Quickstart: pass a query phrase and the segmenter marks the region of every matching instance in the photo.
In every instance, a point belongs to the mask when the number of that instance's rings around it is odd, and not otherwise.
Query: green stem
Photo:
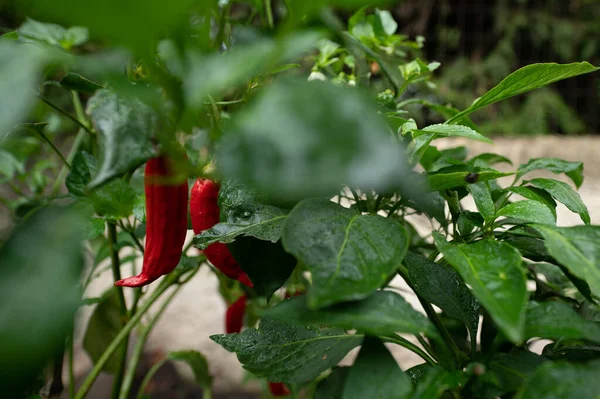
[[[116,225],[113,223],[107,222],[108,234],[108,241],[113,277],[115,282],[121,279],[120,266],[120,261],[117,246],[117,236]],[[127,355],[128,343],[128,334],[121,346],[118,355],[118,366],[114,376],[113,388],[111,397],[116,399],[123,381],[123,377]],[[119,305],[120,316],[123,324],[125,324],[128,317],[128,312],[123,290],[123,287],[118,286],[116,287]]]
[[[148,325],[144,327],[139,336],[132,354],[120,392],[119,399],[125,399],[129,398],[129,394],[135,377],[135,373],[142,358],[145,344],[150,333],[172,300],[180,290],[183,285],[178,285],[162,304]],[[139,390],[138,397],[144,392],[144,385],[142,385]],[[192,274],[196,274],[197,268]],[[148,377],[149,372],[146,377]]]
[[[57,106],[48,100],[40,96],[40,100],[52,108],[65,116],[85,130],[90,134],[94,134],[94,132],[87,126],[75,117],[66,111]]]
[[[96,379],[111,357],[117,350],[125,340],[133,329],[140,321],[143,316],[148,310],[169,287],[178,280],[182,273],[174,271],[165,277],[165,278],[139,310],[128,322],[110,344],[95,364],[89,375],[82,384],[74,399],[84,399]]]
[[[428,364],[432,365],[436,365],[436,362],[426,353],[420,348],[418,346],[402,337],[397,335],[391,336],[385,336],[381,338],[385,342],[389,342],[397,344],[410,350],[418,355],[424,359]]]
[[[71,164],[81,144],[85,138],[86,134],[85,130],[80,129],[74,141],[72,148],[67,157],[67,161]],[[60,188],[61,183],[66,176],[68,170],[66,166],[61,169],[52,189],[52,194],[53,196],[57,195]]]
[[[219,49],[224,39],[225,26],[227,21],[227,18],[229,14],[231,6],[231,2],[229,2],[224,6],[220,15],[218,29],[217,33],[213,47],[215,49]]]
[[[274,27],[274,21],[272,9],[272,1],[270,0],[265,0],[265,7],[267,18],[268,23],[270,28],[273,29]]]
[[[70,164],[65,158],[60,151],[52,142],[43,132],[43,131],[35,129],[31,129],[34,131],[48,144],[49,144],[52,149],[59,157],[64,164],[68,169],[72,169]]]
[[[154,375],[167,360],[167,358],[163,359],[152,366],[142,381],[140,385],[140,388],[136,397],[138,399],[139,399],[143,398],[143,394],[146,389],[147,386],[151,380]]]

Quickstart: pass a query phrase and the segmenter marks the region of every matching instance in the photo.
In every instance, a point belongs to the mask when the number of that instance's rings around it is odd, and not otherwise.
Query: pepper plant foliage
[[[73,317],[80,306],[95,306],[82,343],[95,364],[76,392],[72,381],[66,381],[71,397],[84,398],[102,370],[114,374],[113,397],[129,398],[148,334],[176,292],[204,266],[219,276],[220,292],[229,304],[244,293],[250,301],[244,332],[209,337],[217,344],[236,354],[245,369],[257,378],[285,383],[291,394],[319,398],[439,398],[443,397],[596,398],[599,391],[600,353],[600,226],[592,226],[589,212],[576,191],[583,182],[583,164],[574,160],[539,158],[514,167],[506,157],[490,153],[470,157],[464,147],[438,150],[435,140],[458,136],[488,142],[468,116],[486,106],[567,78],[598,70],[588,63],[530,65],[514,72],[463,110],[409,95],[411,85],[435,92],[434,71],[441,65],[418,58],[425,40],[402,35],[390,12],[356,1],[203,1],[135,1],[121,14],[115,1],[43,1],[23,10],[33,18],[0,38],[0,174],[12,193],[2,197],[16,224],[1,245],[0,382],[15,397],[37,392],[39,377],[48,364],[55,372],[45,388],[56,391],[63,355],[73,351]],[[198,177],[220,180],[220,223],[194,237],[192,244],[200,250],[215,242],[224,242],[255,287],[249,288],[222,276],[191,244],[185,247],[178,267],[147,290],[111,287],[97,299],[85,296],[87,286],[108,268],[120,280],[122,267],[139,268],[145,230],[142,164],[159,154],[167,154],[192,181]],[[211,392],[210,363],[191,348],[167,355],[143,381],[140,395],[159,366],[168,361],[188,362],[204,392]],[[445,123],[418,127],[408,111],[415,103],[447,118]],[[420,356],[422,364],[402,370],[389,351],[394,345]],[[557,227],[557,203],[580,215],[581,226]],[[145,325],[139,321],[162,296],[167,298]],[[547,170],[570,179],[532,178],[536,170]],[[140,333],[130,357],[124,350],[135,328]],[[352,349],[360,347],[353,365],[338,365]],[[407,302],[406,295],[417,296],[421,312]],[[418,215],[431,223],[428,231],[417,225]]]

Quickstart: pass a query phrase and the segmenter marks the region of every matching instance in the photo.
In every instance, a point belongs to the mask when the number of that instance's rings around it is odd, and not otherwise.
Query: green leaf
[[[394,220],[372,215],[362,215],[355,210],[348,209],[325,199],[310,199],[301,202],[291,212],[284,226],[282,239],[285,249],[308,267],[312,277],[312,284],[308,292],[308,306],[313,309],[323,307],[340,302],[365,298],[382,285],[400,264],[408,248],[408,236],[404,228]]]
[[[2,142],[10,129],[24,118],[35,103],[35,90],[40,79],[38,75],[44,66],[47,57],[39,49],[32,46],[22,47],[7,41],[0,41],[0,142]]]
[[[101,302],[96,306],[88,323],[87,327],[83,340],[83,347],[95,364],[98,361],[109,345],[118,334],[123,326],[123,321],[120,314],[119,302],[117,289],[114,287],[106,291],[102,298]],[[119,369],[119,357],[113,354],[103,369],[103,371],[113,374]]]
[[[267,319],[261,319],[258,329],[252,328],[244,330],[241,334],[213,335],[210,338],[230,352],[235,352],[245,369],[258,376],[267,378],[270,382],[303,383],[313,379],[329,368],[335,365],[353,348],[361,344],[363,337],[356,335],[349,335],[338,329],[318,329],[313,327],[299,326]]]
[[[169,360],[178,361],[182,361],[188,364],[191,368],[194,375],[195,382],[201,387],[205,389],[210,389],[212,382],[212,378],[209,372],[208,364],[206,359],[200,352],[192,350],[182,351],[170,352],[167,357]]]
[[[265,73],[282,62],[286,62],[314,49],[317,42],[324,36],[318,31],[297,31],[289,35],[284,36],[277,40],[261,39],[254,43],[245,46],[235,47],[223,54],[218,53],[209,55],[191,52],[188,55],[188,62],[190,66],[184,79],[185,83],[184,89],[187,100],[190,105],[197,108],[203,107],[204,102],[210,94],[217,96],[224,91],[242,84],[255,76]]]
[[[133,205],[132,212],[136,220],[137,220],[141,223],[145,223],[146,221],[145,204],[145,195],[143,194],[138,194],[135,198]]]
[[[88,194],[87,188],[91,177],[96,172],[96,161],[94,157],[85,151],[81,151],[76,154],[73,160],[71,170],[66,178],[65,183],[70,193],[84,201],[90,201],[99,215],[109,219],[117,220],[131,215],[136,197],[135,191],[123,180],[117,179],[112,181],[100,188]]]
[[[105,229],[105,224],[104,220],[97,218],[92,218],[86,222],[85,229],[85,235],[86,239],[90,240],[104,233]]]
[[[515,187],[510,187],[505,190],[512,192],[530,200],[534,200],[546,205],[550,209],[555,221],[556,219],[556,208],[557,204],[550,194],[546,191],[532,186],[519,186]]]
[[[158,154],[153,142],[157,137],[160,127],[157,113],[149,106],[137,99],[121,97],[114,92],[106,89],[96,91],[95,95],[88,100],[87,111],[98,134],[98,141],[100,148],[99,162],[100,166],[97,173],[89,184],[89,188],[95,188],[118,176],[122,175],[136,168]]]
[[[495,392],[495,396],[502,395],[509,392],[515,392],[526,382],[530,375],[534,373],[537,368],[547,362],[546,358],[525,350],[519,350],[509,353],[500,353],[494,356],[489,365],[489,372],[493,374],[497,379],[499,392]]]
[[[20,397],[20,388],[29,387],[32,382],[57,353],[62,353],[66,337],[72,330],[73,317],[79,306],[81,295],[80,276],[84,266],[82,242],[84,236],[84,224],[89,215],[84,214],[74,207],[48,207],[32,213],[13,229],[0,248],[0,338],[3,342],[0,346],[0,382],[3,387],[3,397]]]
[[[0,174],[8,180],[12,180],[17,172],[23,173],[24,171],[23,167],[24,165],[20,162],[9,152],[0,149]]]
[[[528,305],[525,328],[525,339],[535,337],[553,339],[557,340],[568,339],[584,339],[598,343],[600,343],[600,324],[584,319],[570,306],[567,303],[559,301],[552,301],[540,302],[530,301]]]
[[[525,200],[511,203],[500,209],[497,213],[497,217],[506,217],[519,219],[528,222],[547,224],[555,224],[556,220],[555,217],[549,208],[544,204],[534,200]]]
[[[469,180],[475,180],[472,182],[482,182],[499,178],[500,177],[509,176],[515,173],[506,173],[497,171],[492,169],[482,168],[471,169],[464,166],[459,166],[457,167],[449,167],[441,169],[433,173],[428,173],[427,176],[428,187],[430,191],[438,191],[465,186],[470,184]]]
[[[571,399],[575,398],[580,399],[597,399],[600,391],[600,380],[598,377],[598,370],[600,370],[600,361],[594,361],[584,365],[574,364],[570,364],[565,362],[547,363],[538,368],[531,378],[527,382],[524,387],[516,396],[517,399]]]
[[[83,93],[89,94],[93,94],[94,92],[103,88],[101,85],[77,73],[69,72],[60,80],[60,85],[66,89],[70,90],[74,90]]]
[[[408,398],[412,391],[412,385],[409,378],[402,371],[394,358],[380,340],[376,338],[366,337],[354,365],[349,370],[342,396],[343,399],[362,399],[366,398],[381,399],[399,399]]]
[[[416,292],[428,301],[442,309],[447,315],[462,321],[469,331],[472,344],[475,345],[479,319],[480,305],[457,273],[451,268],[429,260],[422,256],[408,251],[403,263],[408,267],[408,276]]]
[[[350,367],[334,367],[330,375],[325,379],[318,382],[316,389],[314,399],[342,399],[343,388],[349,373]]]
[[[322,82],[307,83],[286,81],[280,81],[266,89],[256,97],[255,101],[233,118],[218,151],[219,166],[222,173],[274,198],[292,201],[311,197],[335,195],[344,184],[358,188],[383,191],[397,187],[415,192],[414,185],[406,178],[410,174],[400,144],[393,141],[384,120],[377,112],[374,103],[357,90]]]
[[[459,273],[465,282],[471,286],[473,293],[490,314],[492,318],[503,332],[512,342],[519,343],[523,341],[526,305],[528,298],[525,273],[521,265],[522,261],[521,255],[516,249],[505,243],[487,239],[470,244],[449,244],[441,234],[434,232],[435,244],[445,258]]]
[[[496,86],[474,101],[470,107],[449,119],[447,123],[451,123],[482,108],[497,102],[550,84],[554,82],[587,73],[593,72],[600,69],[586,62],[567,64],[545,63],[534,64],[523,67],[512,73],[504,79]]]
[[[544,225],[535,225],[534,227],[543,237],[545,241],[545,245],[550,255],[563,266],[567,268],[572,274],[582,279],[588,283],[592,291],[596,296],[600,296],[600,226],[587,226],[559,227]]]
[[[580,217],[585,224],[590,224],[590,216],[587,208],[576,191],[571,188],[571,186],[566,183],[551,179],[537,178],[528,182],[536,187],[547,191],[556,201],[560,202],[573,212],[579,214]]]
[[[583,162],[571,162],[555,158],[533,158],[526,163],[519,166],[517,173],[517,178],[519,179],[529,172],[541,169],[550,171],[556,174],[565,173],[573,181],[577,188],[579,188],[583,181]]]
[[[484,218],[485,222],[488,223],[493,222],[494,218],[495,220],[496,211],[494,202],[492,198],[491,192],[487,184],[483,183],[477,183],[473,184],[468,184],[467,189],[471,194],[479,211]]]
[[[445,391],[452,390],[464,385],[468,379],[468,375],[461,371],[448,371],[440,367],[434,367],[428,371],[423,380],[418,383],[412,398],[417,399],[436,399],[441,398]]]
[[[27,15],[32,15],[45,20],[58,20],[87,27],[94,35],[110,39],[116,44],[125,45],[140,50],[147,50],[157,38],[161,34],[171,28],[175,28],[192,3],[192,0],[171,0],[168,5],[163,0],[128,0],[126,4],[117,0],[110,0],[87,2],[82,2],[78,0],[33,0],[28,2]],[[212,1],[203,1],[200,9],[207,8]]]
[[[490,153],[482,153],[470,159],[468,162],[470,164],[477,167],[488,167],[494,164],[501,163],[506,163],[512,165],[511,160],[504,156],[498,154]]]
[[[258,195],[233,181],[227,181],[222,183],[219,193],[219,205],[221,222],[209,229],[202,232],[194,238],[194,243],[198,248],[203,249],[214,242],[232,243],[237,236],[249,236],[274,243],[280,240],[284,223],[288,212],[278,207],[261,203]]]
[[[427,363],[423,363],[412,367],[406,371],[406,373],[412,382],[415,385],[424,379],[427,374],[434,369],[435,366],[433,366]]]
[[[227,246],[240,267],[248,276],[252,282],[256,291],[259,296],[264,296],[269,300],[274,292],[282,286],[289,277],[295,268],[297,262],[295,258],[286,252],[280,242],[274,243],[257,239],[253,237],[240,237]]]
[[[437,137],[464,137],[475,140],[491,144],[494,144],[490,139],[482,135],[476,131],[469,127],[461,125],[436,124],[425,127],[421,130],[413,130],[413,136],[417,137],[422,134],[435,133]]]
[[[81,27],[72,27],[68,29],[56,24],[39,22],[28,17],[25,22],[17,29],[19,36],[24,36],[28,38],[34,39],[56,46],[64,48],[68,50],[73,46],[83,44],[86,40],[87,42],[88,34],[87,28]]]
[[[308,307],[306,295],[291,298],[282,302],[275,307],[268,309],[265,313],[265,317],[301,324],[325,325],[342,328],[346,330],[354,329],[375,336],[389,335],[397,332],[417,334],[424,333],[431,336],[436,333],[434,327],[425,316],[413,309],[411,305],[407,303],[401,295],[390,291],[377,291],[370,296],[360,301],[342,303],[329,307],[317,310],[313,310]]]

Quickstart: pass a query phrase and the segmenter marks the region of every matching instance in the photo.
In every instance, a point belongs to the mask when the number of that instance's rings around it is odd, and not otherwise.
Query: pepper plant
[[[323,398],[596,398],[600,389],[600,234],[576,190],[583,182],[583,164],[574,160],[538,158],[518,166],[493,152],[470,157],[464,147],[440,150],[434,145],[439,138],[462,137],[490,143],[468,116],[489,105],[597,69],[588,63],[529,65],[510,74],[464,110],[455,109],[435,90],[435,70],[441,65],[421,59],[422,38],[407,38],[380,1],[302,0],[269,1],[117,1],[32,0],[16,6],[28,18],[16,29],[0,36],[0,171],[3,181],[2,201],[10,211],[15,225],[5,233],[0,251],[0,382],[6,397],[56,397],[64,389],[70,398],[85,398],[102,370],[114,375],[112,398],[143,397],[154,373],[167,361],[187,361],[207,399],[211,393],[210,361],[194,349],[171,353],[152,367],[137,390],[132,389],[148,335],[180,288],[204,266],[216,272],[224,300],[232,306],[226,317],[229,333],[210,336],[215,344],[235,353],[248,373],[270,383],[271,395]],[[164,156],[193,186],[199,178],[221,184],[208,205],[213,215],[198,221],[195,238],[179,251],[181,218],[165,224],[164,215],[181,215],[186,195],[175,194],[171,201],[155,186],[144,196],[143,164]],[[77,309],[94,306],[82,343],[94,364],[76,388],[73,361],[73,328]],[[145,288],[110,286],[101,297],[85,296],[88,284],[109,269],[115,282],[138,273],[151,252],[162,256],[143,272]],[[216,243],[233,257],[228,278],[201,253]],[[421,357],[422,364],[403,370],[388,350],[396,345]],[[580,215],[581,226],[557,227],[557,203]],[[337,365],[352,349],[361,347],[351,367]],[[439,115],[443,124],[422,124],[424,110]],[[552,171],[558,179],[533,177],[531,171]],[[406,295],[417,296],[421,312],[406,302]],[[425,230],[414,221],[418,215],[432,227]],[[233,270],[250,281],[232,280]],[[136,341],[128,356],[128,340]]]

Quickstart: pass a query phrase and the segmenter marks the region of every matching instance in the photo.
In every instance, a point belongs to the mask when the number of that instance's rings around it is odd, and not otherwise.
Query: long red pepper
[[[119,286],[137,287],[149,284],[163,275],[167,274],[173,270],[179,262],[187,231],[187,217],[188,187],[187,178],[182,182],[176,178],[171,168],[170,161],[162,156],[148,160],[145,170],[146,232],[146,239],[142,271],[139,275],[123,279],[114,283]]]
[[[220,187],[217,183],[207,179],[197,179],[191,191],[190,204],[190,213],[193,229],[196,235],[212,227],[220,221],[220,211],[218,205],[218,195]],[[253,287],[252,283],[244,272],[237,263],[226,245],[222,243],[213,243],[203,251],[209,261],[218,269],[229,278],[236,279],[248,287]]]

